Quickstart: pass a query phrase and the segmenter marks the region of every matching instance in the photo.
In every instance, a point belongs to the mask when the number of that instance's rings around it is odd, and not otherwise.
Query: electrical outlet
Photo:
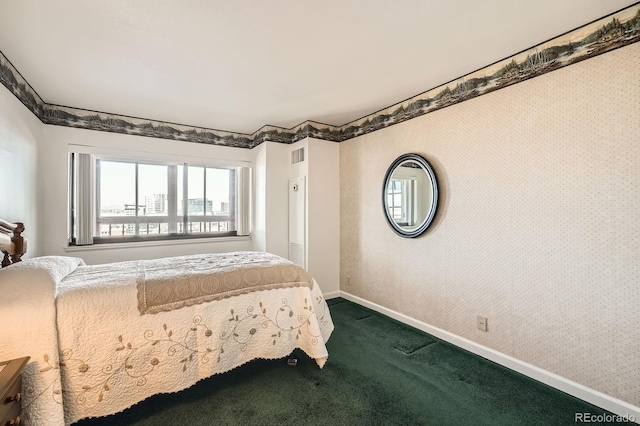
[[[484,331],[488,331],[488,321],[487,317],[479,316],[477,316],[477,328],[480,330]]]
[[[351,284],[351,277],[349,276],[347,276],[347,285],[350,286]]]

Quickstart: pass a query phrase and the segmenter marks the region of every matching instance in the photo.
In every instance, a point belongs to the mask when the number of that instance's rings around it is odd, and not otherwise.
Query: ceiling
[[[628,0],[484,0],[387,0],[194,0],[190,1],[168,0],[41,0],[19,1],[0,0],[0,49],[47,103],[235,132],[251,133],[266,124],[288,128],[306,120],[341,125],[435,87],[634,3]]]

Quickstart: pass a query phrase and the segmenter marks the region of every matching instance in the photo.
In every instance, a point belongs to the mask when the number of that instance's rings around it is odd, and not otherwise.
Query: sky
[[[122,206],[126,203],[134,205],[135,195],[135,163],[115,162],[102,160],[100,164],[101,206]],[[139,164],[139,204],[145,204],[145,195],[162,194],[168,194],[167,165],[159,165]],[[207,168],[207,199],[213,200],[213,211],[220,210],[221,202],[229,200],[229,169],[221,169]],[[189,166],[189,198],[202,198],[204,194],[204,168]],[[178,178],[179,189],[178,193],[179,201],[182,199],[180,191],[182,179]],[[178,175],[182,176],[182,166],[178,166]]]

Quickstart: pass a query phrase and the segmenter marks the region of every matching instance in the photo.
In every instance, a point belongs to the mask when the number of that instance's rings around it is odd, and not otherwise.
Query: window
[[[387,206],[391,217],[399,226],[410,226],[415,225],[415,214],[414,209],[416,193],[415,190],[415,180],[411,179],[391,179],[387,191]]]
[[[165,161],[134,160],[72,152],[71,157],[70,245],[83,245],[105,243],[222,236],[248,235],[249,195],[250,170],[246,167],[169,162]]]
[[[402,204],[403,193],[402,189],[403,185],[403,180],[393,179],[390,184],[388,188],[388,208],[392,219],[396,221],[404,222],[403,211],[403,202]]]

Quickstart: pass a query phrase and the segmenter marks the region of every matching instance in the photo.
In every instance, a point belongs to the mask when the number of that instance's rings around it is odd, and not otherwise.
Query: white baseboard
[[[338,291],[328,292],[323,294],[325,300],[341,297],[341,292],[340,290],[336,290]]]
[[[340,297],[376,311],[401,322],[425,332],[454,345],[550,386],[620,416],[625,416],[635,422],[640,422],[640,407],[638,407],[595,390],[563,377],[477,343],[439,328],[415,319],[390,309],[340,290]]]

